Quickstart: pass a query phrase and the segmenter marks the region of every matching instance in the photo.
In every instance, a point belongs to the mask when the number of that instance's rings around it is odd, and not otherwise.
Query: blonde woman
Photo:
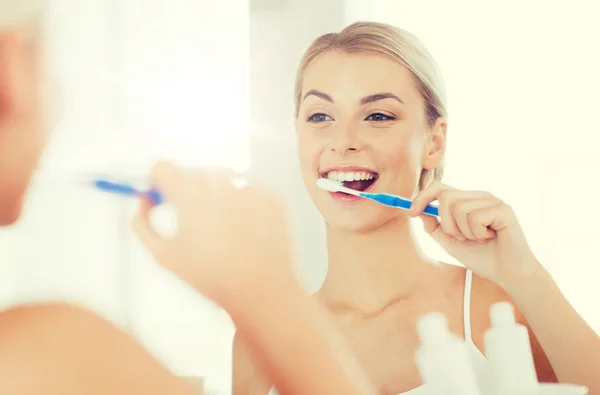
[[[529,248],[515,215],[508,204],[487,192],[459,191],[441,183],[447,136],[447,107],[444,84],[436,64],[421,42],[408,32],[388,25],[376,23],[354,23],[339,33],[327,34],[316,39],[305,53],[298,68],[295,90],[296,126],[300,163],[306,188],[326,222],[329,270],[323,286],[314,296],[330,313],[381,395],[429,395],[413,361],[417,346],[416,319],[426,312],[441,311],[448,317],[450,330],[465,338],[477,369],[486,369],[482,334],[489,326],[489,307],[497,301],[509,301],[515,305],[519,321],[529,327],[537,372],[541,382],[565,382],[587,385],[592,393],[600,392],[600,339],[570,305]],[[239,329],[234,342],[234,395],[264,395],[273,387],[247,349],[244,330]],[[419,248],[411,229],[410,218],[419,215],[426,205],[439,200],[441,223],[435,218],[422,216],[426,230],[451,255],[464,264],[466,268],[431,261]],[[315,183],[321,177],[339,180],[352,189],[416,196],[411,213],[339,193],[334,194],[317,189]]]

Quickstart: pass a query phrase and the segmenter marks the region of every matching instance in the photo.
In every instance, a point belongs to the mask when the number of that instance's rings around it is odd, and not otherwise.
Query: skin
[[[157,164],[152,182],[163,192],[178,214],[179,231],[175,236],[165,240],[152,231],[148,216],[152,207],[144,199],[133,226],[141,240],[157,261],[226,309],[236,324],[247,333],[248,345],[270,379],[290,394],[307,395],[341,393],[353,395],[374,395],[375,391],[319,305],[306,298],[293,273],[293,256],[287,228],[287,215],[280,199],[263,190],[254,188],[237,189],[226,178],[218,174],[188,172],[168,164]],[[151,357],[146,350],[125,333],[93,313],[79,307],[60,304],[16,306],[0,313],[0,393],[17,395],[120,394],[150,394],[189,395],[199,393]],[[18,221],[29,182],[44,147],[49,124],[42,115],[48,108],[41,102],[43,82],[39,53],[28,29],[5,29],[0,32],[0,182],[0,226],[10,225]],[[275,325],[281,317],[287,317],[284,325]],[[295,350],[290,359],[289,349]]]
[[[593,372],[594,366],[600,366],[600,340],[564,297],[529,248],[513,211],[500,199],[486,192],[456,190],[437,181],[416,195],[411,212],[384,207],[368,200],[338,202],[314,185],[324,171],[332,167],[357,166],[378,173],[380,177],[369,192],[383,192],[409,197],[416,192],[421,169],[433,169],[439,166],[446,152],[446,120],[441,116],[430,128],[425,119],[425,102],[408,70],[394,60],[372,53],[350,54],[332,50],[318,57],[306,71],[297,121],[298,151],[305,185],[313,201],[326,221],[329,271],[323,286],[314,296],[330,313],[380,394],[394,395],[408,391],[423,384],[413,359],[417,348],[416,319],[426,312],[439,311],[447,316],[450,330],[463,337],[464,268],[430,261],[419,249],[410,227],[411,217],[420,217],[428,233],[450,254],[474,272],[471,297],[472,341],[483,354],[483,334],[489,327],[489,308],[494,303],[506,300],[515,306],[517,320],[529,329],[535,363],[540,382],[561,382],[587,385],[591,394],[600,391],[600,382]],[[264,395],[271,386],[253,360],[253,353],[245,347],[244,333],[239,329],[234,344],[234,395]],[[420,214],[426,205],[435,201],[439,203],[441,220]],[[365,104],[360,99],[381,93],[390,93],[400,99],[388,98]],[[554,301],[552,311],[544,308],[546,299]]]
[[[44,76],[39,57],[40,53],[34,31],[30,28],[14,29],[0,35],[0,83],[0,149],[0,198],[0,226],[11,225],[20,217],[23,199],[33,172],[37,166],[39,158],[45,145],[47,120],[43,115],[41,102]]]

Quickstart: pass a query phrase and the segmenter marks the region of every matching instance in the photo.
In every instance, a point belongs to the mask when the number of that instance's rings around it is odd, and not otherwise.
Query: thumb
[[[161,257],[165,255],[168,245],[167,241],[162,237],[152,228],[150,220],[150,212],[154,205],[145,198],[140,200],[140,208],[133,221],[132,226],[133,230],[147,250],[153,255],[156,260],[160,260]]]
[[[450,244],[451,240],[449,236],[443,232],[439,219],[435,217],[428,215],[422,214],[418,217],[423,221],[424,229],[434,240],[444,248]]]
[[[169,162],[161,161],[154,165],[152,173],[152,185],[156,188],[163,194],[167,201],[177,204],[181,198],[181,194],[182,186],[186,184],[182,181],[184,172],[181,169]]]

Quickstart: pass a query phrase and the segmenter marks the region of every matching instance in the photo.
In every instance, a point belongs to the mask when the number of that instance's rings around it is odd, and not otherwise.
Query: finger
[[[141,199],[139,210],[133,221],[132,225],[133,229],[146,249],[159,261],[165,254],[168,245],[166,240],[157,233],[155,232],[150,223],[150,211],[154,205],[148,199]]]
[[[204,215],[209,215],[214,217],[216,221],[227,215],[233,215],[228,212],[236,205],[236,189],[227,173],[223,172],[212,171],[208,172],[202,171],[193,174],[193,178],[190,182],[194,184],[195,192],[193,195],[193,200],[190,202],[194,210],[200,210],[204,211]]]
[[[440,194],[439,199],[439,209],[438,207],[440,225],[442,230],[448,235],[456,238],[459,240],[465,240],[466,238],[462,233],[458,226],[454,217],[451,211],[451,200],[445,196],[446,190]]]
[[[475,199],[476,198],[492,196],[489,192],[481,191],[469,191],[459,190],[444,184],[438,183],[427,188],[417,195],[411,206],[411,212],[415,212],[414,214],[418,215],[424,210],[427,205],[436,200],[441,202],[442,194],[448,204],[457,200]]]
[[[494,196],[485,196],[487,197],[455,201],[451,206],[451,212],[461,233],[469,240],[483,242],[487,238],[481,238],[473,231],[470,217],[471,213],[478,211],[487,207],[494,206],[502,202],[501,200]]]
[[[501,231],[507,227],[515,219],[513,209],[503,202],[498,203],[498,204],[475,211],[470,214],[470,222],[471,228],[478,238],[485,239],[495,238],[496,232]]]
[[[464,239],[459,239],[451,236],[445,233],[441,227],[440,222],[438,218],[427,215],[420,215],[419,217],[423,221],[424,229],[434,240],[444,248],[448,248],[451,244],[464,242]]]
[[[432,235],[437,229],[440,225],[440,222],[438,218],[433,216],[425,215],[424,214],[419,216],[423,222],[424,229],[427,233]]]
[[[181,181],[184,175],[183,171],[174,165],[168,162],[161,161],[156,164],[153,169],[151,178],[152,186],[158,190],[167,200],[177,204],[183,194],[182,190],[186,184]]]
[[[439,203],[438,207],[442,228],[446,233],[460,240],[469,239],[469,234],[463,234],[463,229],[457,222],[453,208],[462,201],[483,197],[492,196],[488,193],[479,191],[464,191],[448,188],[440,190],[435,198]]]
[[[425,208],[428,204],[434,201],[438,200],[439,195],[445,191],[452,190],[453,188],[447,185],[443,184],[439,182],[435,182],[417,194],[417,195],[413,200],[410,210],[411,215],[415,216],[420,214]]]

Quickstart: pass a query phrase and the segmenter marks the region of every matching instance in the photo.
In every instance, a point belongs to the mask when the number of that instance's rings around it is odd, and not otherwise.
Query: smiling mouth
[[[321,177],[340,182],[345,187],[358,191],[364,191],[373,185],[377,180],[380,174],[366,171],[349,171],[345,172],[339,171],[329,171],[321,174]]]

